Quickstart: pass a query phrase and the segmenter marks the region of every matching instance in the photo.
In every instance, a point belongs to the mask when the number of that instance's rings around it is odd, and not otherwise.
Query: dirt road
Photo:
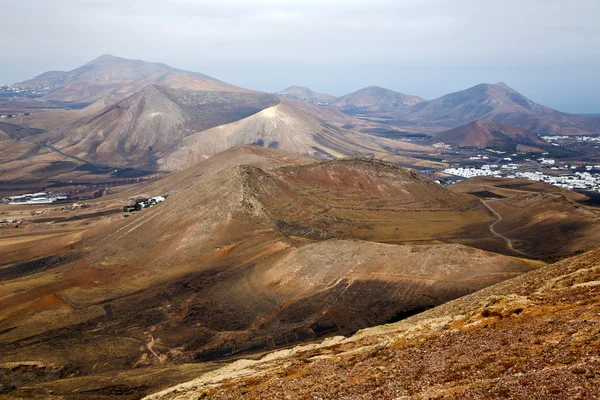
[[[503,217],[499,214],[485,201],[481,200],[482,204],[493,214],[496,219],[497,220],[490,224],[488,228],[491,233],[495,236],[503,240],[506,244],[509,249],[514,252],[527,257],[532,257],[531,255],[525,252],[515,249],[511,240],[503,235],[494,230],[496,225],[503,220]]]

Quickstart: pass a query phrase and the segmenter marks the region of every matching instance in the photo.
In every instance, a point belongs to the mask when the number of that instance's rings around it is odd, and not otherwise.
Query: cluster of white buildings
[[[574,189],[578,190],[595,191],[600,192],[600,174],[592,174],[588,172],[577,172],[573,175],[546,175],[541,172],[517,172],[515,177],[544,182],[557,186],[573,190]]]
[[[27,194],[7,197],[3,199],[3,203],[8,204],[49,204],[54,203],[60,201],[66,200],[68,197],[60,195],[55,195],[50,193],[42,192]]]
[[[600,191],[600,173],[591,173],[587,171],[595,170],[600,171],[600,165],[592,166],[586,166],[586,172],[576,172],[573,174],[548,175],[538,171],[534,172],[526,172],[516,171],[521,167],[517,164],[507,164],[502,166],[494,165],[485,165],[481,167],[458,167],[445,169],[444,172],[448,174],[465,178],[481,176],[489,176],[501,178],[519,178],[543,182],[557,186],[573,190]],[[551,170],[567,170],[577,168],[576,167],[552,167]]]
[[[468,178],[479,176],[492,176],[501,177],[499,171],[490,169],[489,166],[483,166],[488,168],[459,167],[455,168],[448,168],[443,171],[444,173],[452,175],[461,177]]]
[[[139,211],[144,208],[149,208],[154,206],[166,200],[166,196],[156,196],[149,199],[140,199],[136,201],[133,205],[127,205],[123,207],[123,212],[127,213],[137,211]]]
[[[17,94],[43,94],[53,88],[49,86],[29,87],[21,87],[15,86],[8,84],[0,84],[0,91],[12,93]]]
[[[2,99],[10,101],[22,99],[39,98],[53,88],[51,87],[46,87],[42,86],[38,87],[21,87],[9,85],[0,85],[0,96]]]
[[[563,135],[565,136],[542,136],[542,140],[543,139],[550,142],[561,140],[579,141],[586,142],[600,142],[600,136],[597,137],[593,136],[569,136]]]
[[[437,149],[441,149],[450,150],[452,149],[452,146],[443,142],[438,142],[434,144],[431,146]]]
[[[501,166],[494,164],[490,165],[485,165],[481,167],[464,167],[448,168],[444,170],[445,173],[466,178],[469,178],[479,176],[485,176],[502,177],[507,172],[517,170],[520,166],[517,164],[506,164]]]
[[[469,157],[469,160],[489,160],[489,157],[487,156],[478,155],[476,156]]]
[[[0,114],[0,118],[4,119],[5,118],[14,118],[18,117],[27,116],[31,115],[31,113],[19,113],[15,114]]]

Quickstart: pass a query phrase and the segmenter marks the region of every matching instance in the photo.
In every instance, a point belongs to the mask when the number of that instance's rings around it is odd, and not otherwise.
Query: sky
[[[482,83],[504,82],[536,102],[567,112],[600,114],[600,0],[309,0],[296,1],[276,0],[170,0],[0,0],[0,84],[25,80],[48,70],[71,70],[103,54],[164,63],[179,68],[203,73],[236,85],[273,93],[292,85],[308,86],[314,90],[335,95],[342,95],[372,84],[430,99]]]

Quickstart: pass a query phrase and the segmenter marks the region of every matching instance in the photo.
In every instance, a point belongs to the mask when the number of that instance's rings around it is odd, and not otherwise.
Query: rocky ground
[[[502,398],[555,399],[599,399],[600,366],[600,251],[594,251],[553,265],[497,285],[395,324],[365,330],[348,339],[335,338],[318,345],[307,346],[275,353],[259,361],[240,361],[224,369],[211,372],[195,380],[152,396],[147,399],[262,399],[266,398],[297,399],[476,399]]]

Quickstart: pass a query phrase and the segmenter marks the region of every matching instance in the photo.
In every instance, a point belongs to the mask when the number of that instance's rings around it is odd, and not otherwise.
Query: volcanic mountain
[[[385,139],[344,129],[321,121],[285,100],[274,106],[265,109],[251,116],[229,124],[217,126],[211,129],[192,134],[183,139],[181,147],[158,161],[161,168],[169,170],[179,170],[190,166],[210,156],[237,145],[249,144],[280,149],[321,159],[326,159],[347,156],[373,156],[378,158],[393,157],[399,152],[429,152],[427,147],[409,143]]]
[[[331,95],[319,93],[312,90],[308,88],[300,86],[291,86],[277,93],[279,95],[300,100],[306,101],[310,103],[321,104],[327,104],[331,103],[336,100],[336,97]]]
[[[367,326],[392,321],[530,270],[536,263],[457,244],[461,241],[489,236],[487,226],[494,219],[474,196],[456,193],[395,165],[368,159],[349,159],[310,163],[303,157],[271,149],[250,146],[233,148],[136,193],[148,195],[169,194],[165,202],[127,217],[121,215],[79,232],[58,232],[37,258],[35,254],[44,239],[16,240],[1,248],[9,256],[0,269],[0,362],[13,363],[36,360],[35,375],[7,375],[21,384],[66,393],[78,392],[90,397],[132,389],[137,395],[166,382],[161,378],[141,378],[138,370],[133,370],[144,384],[116,383],[136,367],[157,367],[218,358],[249,351],[258,351],[333,333],[346,334]]]
[[[480,84],[465,90],[449,94],[434,100],[424,101],[407,110],[402,119],[410,124],[436,124],[448,127],[455,127],[476,120],[487,120],[504,123],[528,130],[537,134],[582,134],[588,132],[596,133],[600,132],[600,118],[585,117],[563,113],[535,103],[502,82],[495,84]]]
[[[513,152],[519,144],[531,146],[545,146],[549,144],[532,132],[498,122],[477,120],[456,128],[436,134],[430,141],[434,142],[439,141],[450,144],[456,147],[474,147],[483,148],[490,147],[503,149],[508,148]]]
[[[156,159],[171,153],[181,147],[185,138],[191,134],[242,119],[278,103],[279,99],[274,95],[261,93],[177,90],[151,85],[130,96],[93,114],[63,125],[43,136],[43,140],[49,141],[57,148],[64,152],[93,162],[152,168]]]
[[[424,101],[421,97],[404,94],[380,87],[375,86],[371,86],[340,97],[331,105],[349,113],[371,113],[390,112],[395,113],[397,112],[404,113],[412,107]]]
[[[80,67],[68,72],[56,71],[47,72],[32,79],[15,84],[24,87],[52,87],[42,99],[77,103],[86,102],[91,102],[110,95],[117,99],[121,99],[136,92],[149,85],[159,85],[170,88],[183,88],[193,90],[200,90],[238,92],[248,91],[220,81],[203,74],[180,70],[161,63],[152,63],[144,61],[126,59],[110,55],[103,55],[91,61]]]
[[[381,138],[344,129],[344,118],[350,118],[335,109],[328,109],[326,113],[308,113],[303,110],[326,109],[300,100],[282,99],[272,94],[253,92],[194,91],[183,89],[169,89],[161,86],[151,85],[116,103],[102,99],[81,110],[56,110],[38,113],[26,118],[31,128],[7,124],[12,132],[28,145],[10,139],[4,142],[0,170],[6,178],[30,181],[34,191],[44,189],[46,182],[59,176],[71,182],[75,174],[79,180],[86,181],[74,168],[92,169],[108,165],[112,167],[133,168],[149,171],[162,170],[181,170],[233,146],[245,144],[276,148],[324,159],[346,156],[368,156],[409,163],[411,155],[427,153],[432,149],[420,145]],[[48,133],[35,127],[48,126]],[[12,183],[25,189],[20,183]],[[336,119],[340,114],[342,123]],[[336,121],[329,121],[332,115]]]

